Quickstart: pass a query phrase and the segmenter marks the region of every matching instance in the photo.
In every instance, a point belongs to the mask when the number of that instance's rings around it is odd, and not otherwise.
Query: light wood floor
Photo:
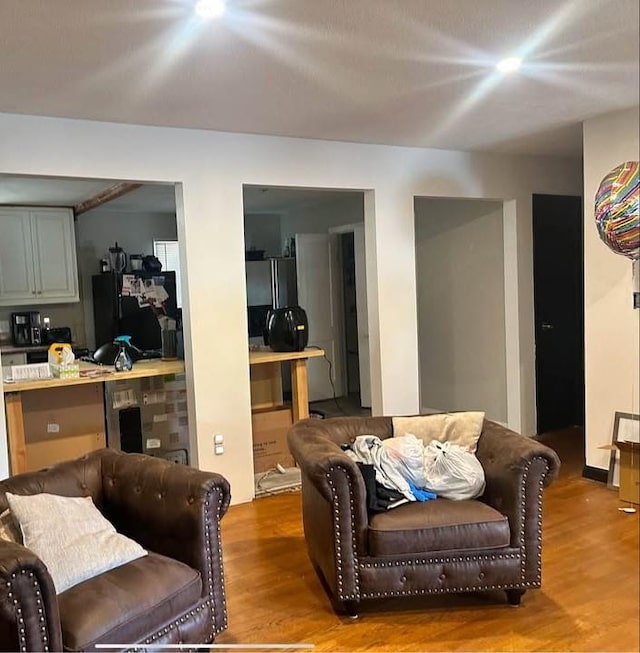
[[[554,446],[564,462],[560,478],[546,491],[544,507],[543,588],[526,592],[520,608],[507,607],[502,593],[461,595],[389,601],[364,606],[357,621],[336,616],[308,560],[301,525],[299,492],[259,498],[252,503],[231,507],[222,525],[229,626],[216,640],[216,644],[313,644],[317,651],[639,651],[639,515],[620,512],[617,493],[598,482],[581,478],[583,455],[581,432],[571,430],[544,437],[547,443]]]

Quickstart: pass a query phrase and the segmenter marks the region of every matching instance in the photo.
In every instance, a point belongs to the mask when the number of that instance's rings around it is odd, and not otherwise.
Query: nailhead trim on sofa
[[[41,595],[39,583],[33,572],[22,569],[19,575],[27,575],[32,582],[35,588],[36,602],[38,609],[42,647],[45,652],[49,651],[46,624],[41,599]],[[13,597],[13,588],[12,581],[17,577],[17,573],[12,573],[9,581],[7,581],[8,598],[13,600],[18,628],[20,651],[27,651],[27,646],[25,626],[20,603],[17,598]]]

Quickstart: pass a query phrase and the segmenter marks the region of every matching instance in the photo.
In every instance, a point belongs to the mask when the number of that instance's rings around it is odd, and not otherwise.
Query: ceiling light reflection
[[[515,71],[520,67],[522,63],[522,59],[518,57],[510,57],[502,60],[497,63],[496,67],[500,72],[505,73],[510,73]]]
[[[206,18],[206,19],[219,17],[224,14],[226,8],[226,4],[225,0],[200,0],[195,4],[194,9],[195,13],[202,18]]]

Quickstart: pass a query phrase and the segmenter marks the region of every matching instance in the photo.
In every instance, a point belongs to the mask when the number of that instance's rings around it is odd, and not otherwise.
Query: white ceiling
[[[203,22],[192,14],[193,0],[1,0],[0,5],[0,111],[109,121],[412,146],[580,156],[581,122],[588,117],[638,104],[639,0],[228,0],[229,8],[222,20]],[[526,60],[519,73],[503,78],[492,68],[497,59],[517,52]]]

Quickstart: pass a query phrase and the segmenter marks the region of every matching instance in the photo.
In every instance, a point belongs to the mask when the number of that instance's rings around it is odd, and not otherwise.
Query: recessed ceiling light
[[[196,14],[202,18],[213,18],[220,17],[225,11],[226,0],[199,0],[194,7]]]
[[[504,73],[508,73],[516,71],[520,66],[522,62],[522,59],[518,57],[510,57],[502,60],[498,62],[496,66],[499,71]]]

